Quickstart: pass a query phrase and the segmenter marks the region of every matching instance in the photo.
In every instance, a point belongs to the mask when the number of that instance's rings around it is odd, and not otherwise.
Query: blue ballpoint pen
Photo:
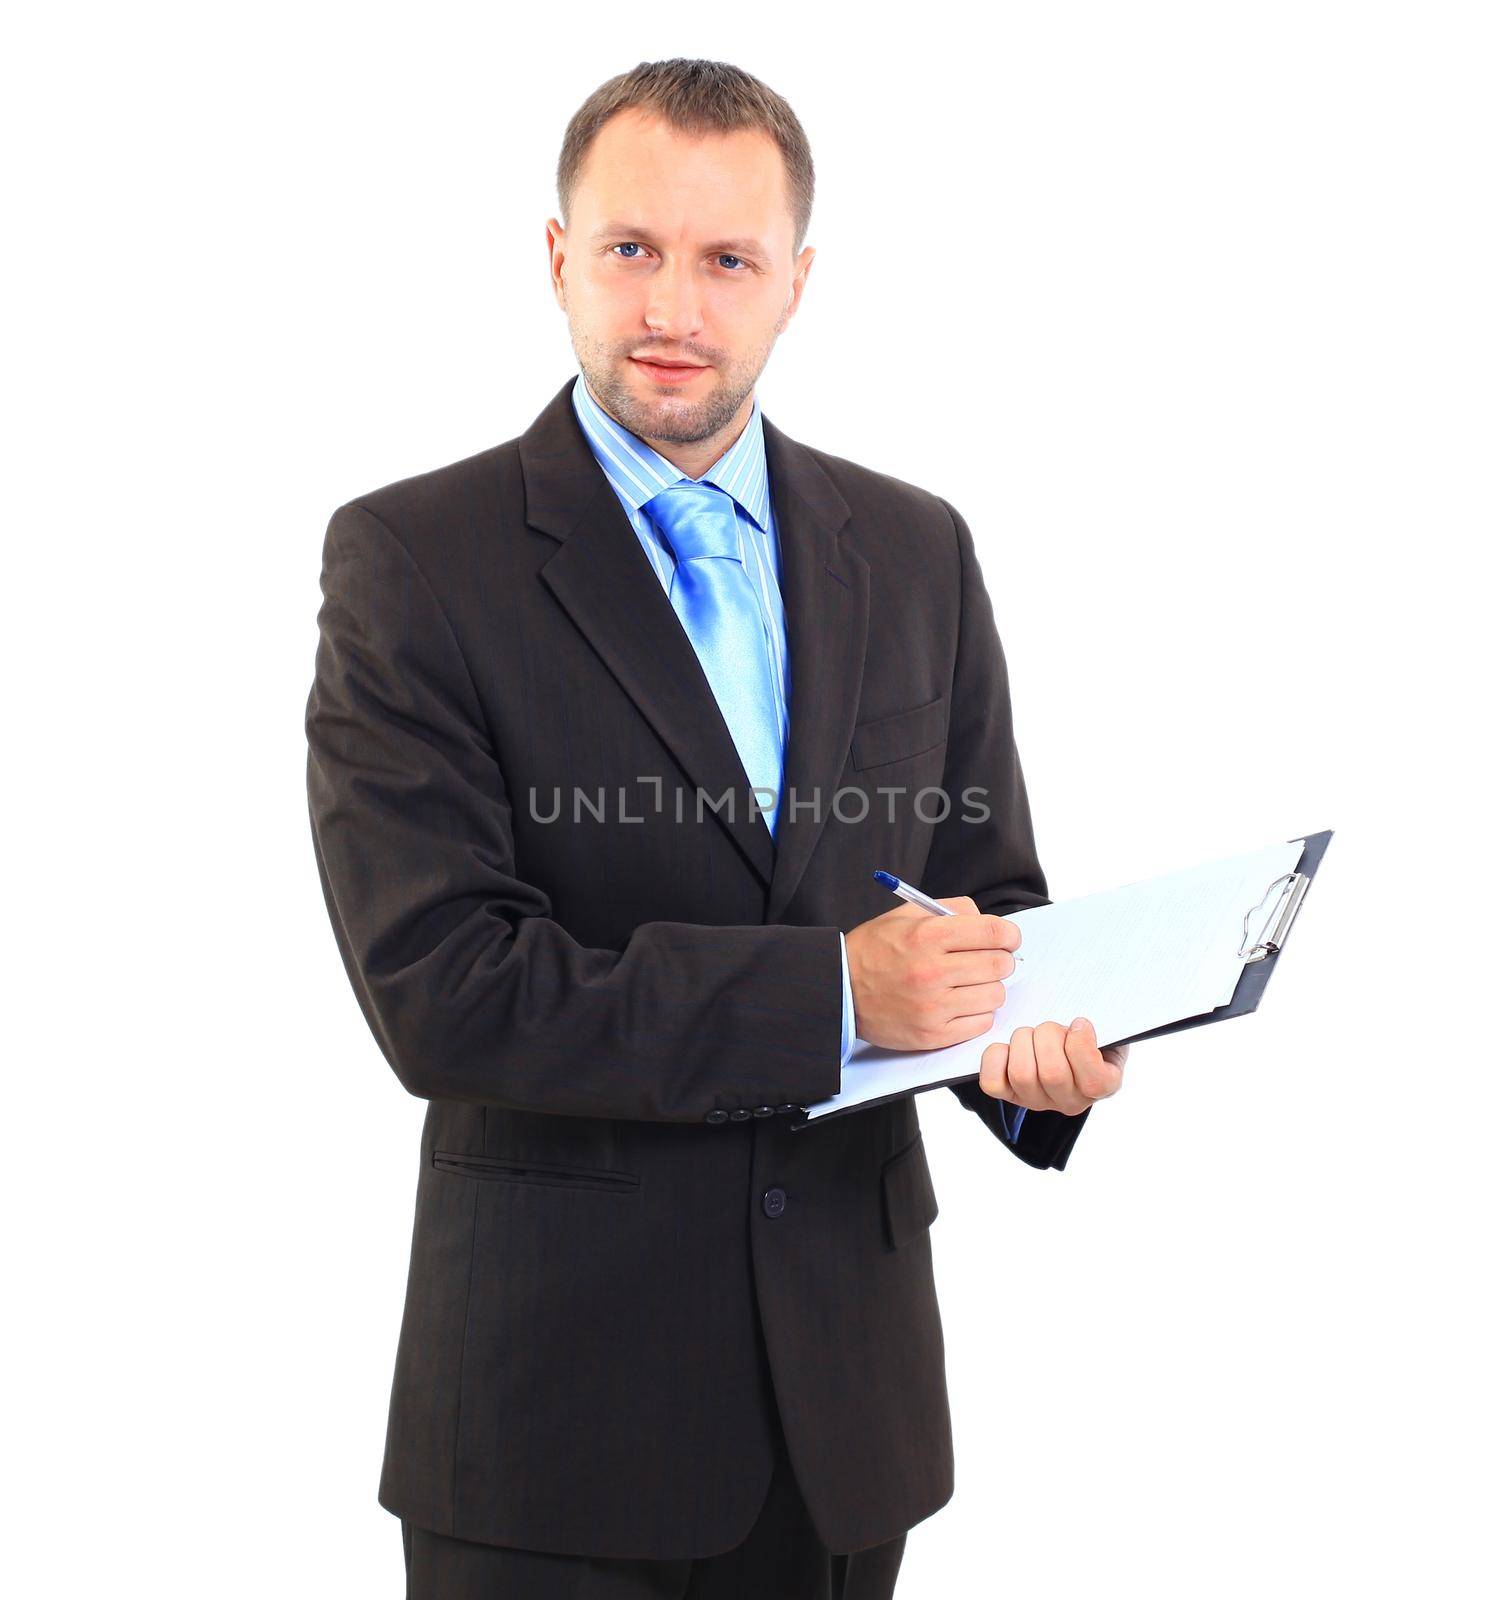
[[[877,869],[873,875],[875,879],[901,898],[936,915],[955,915],[952,911],[918,889],[900,879],[896,875]],[[1021,964],[1023,959],[1016,950],[1013,954],[1015,965]]]

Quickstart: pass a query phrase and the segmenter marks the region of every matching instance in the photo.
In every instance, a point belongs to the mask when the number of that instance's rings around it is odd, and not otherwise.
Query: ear
[[[807,279],[815,254],[814,247],[808,246],[800,255],[794,267],[794,277],[783,313],[778,325],[779,332],[785,329],[796,312],[806,286]]]
[[[563,310],[567,310],[566,285],[561,273],[567,246],[567,230],[556,218],[548,218],[546,225],[549,271],[553,292],[559,306]]]

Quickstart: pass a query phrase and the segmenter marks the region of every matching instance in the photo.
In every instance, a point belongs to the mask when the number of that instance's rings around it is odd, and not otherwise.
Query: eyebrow
[[[656,240],[652,230],[631,222],[609,221],[590,233],[590,242],[606,242],[610,240],[639,239]],[[709,242],[704,249],[733,252],[765,262],[769,259],[766,250],[759,241],[753,238],[728,238]]]

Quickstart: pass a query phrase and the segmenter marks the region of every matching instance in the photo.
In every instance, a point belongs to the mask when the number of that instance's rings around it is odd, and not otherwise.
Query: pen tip
[[[879,869],[874,871],[874,879],[890,889],[896,889],[900,880],[894,875]]]

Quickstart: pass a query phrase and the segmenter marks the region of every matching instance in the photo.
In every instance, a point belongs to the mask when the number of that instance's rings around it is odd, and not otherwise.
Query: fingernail
[[[1087,1018],[1079,1016],[1073,1020],[1072,1028],[1079,1030],[1089,1028],[1091,1025]]]

